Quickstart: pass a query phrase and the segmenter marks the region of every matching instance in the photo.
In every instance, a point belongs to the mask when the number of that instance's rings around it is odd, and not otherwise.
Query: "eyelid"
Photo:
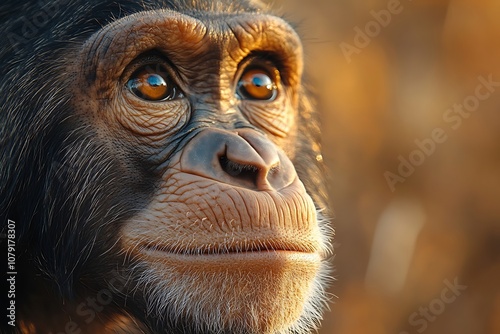
[[[239,80],[244,73],[249,70],[257,68],[263,69],[273,76],[275,71],[281,72],[279,64],[279,61],[276,61],[275,57],[267,54],[262,54],[256,53],[258,54],[251,55],[247,57],[239,63],[238,68],[236,72],[236,79]]]
[[[159,65],[165,69],[168,75],[177,86],[182,90],[180,77],[172,63],[165,57],[160,54],[155,53],[149,53],[143,54],[136,58],[127,65],[121,76],[121,80],[122,84],[126,84],[130,78],[136,71],[142,67],[149,65],[154,65],[154,67]]]

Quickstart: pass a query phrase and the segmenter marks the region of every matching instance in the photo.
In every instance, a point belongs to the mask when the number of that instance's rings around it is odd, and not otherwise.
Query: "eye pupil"
[[[240,97],[253,100],[273,100],[277,93],[277,86],[275,82],[271,77],[265,70],[259,69],[253,69],[255,70],[250,70],[244,73],[239,82],[238,86]]]
[[[166,70],[161,68],[156,71],[151,68],[151,66],[145,66],[134,72],[127,83],[128,89],[136,96],[144,100],[151,101],[159,101],[172,100],[180,96],[180,95],[175,85],[168,75]]]

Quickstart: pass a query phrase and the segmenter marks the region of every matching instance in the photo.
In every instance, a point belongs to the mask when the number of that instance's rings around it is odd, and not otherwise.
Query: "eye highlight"
[[[148,65],[141,67],[132,74],[126,85],[130,92],[131,92],[137,97],[144,100],[156,102],[159,101],[169,101],[184,96],[178,87],[173,81],[165,68],[158,65]]]
[[[253,100],[265,100],[270,101],[275,99],[278,91],[277,88],[277,80],[271,75],[266,70],[257,68],[258,69],[251,69],[244,72],[239,81],[237,86],[238,94],[241,98]]]

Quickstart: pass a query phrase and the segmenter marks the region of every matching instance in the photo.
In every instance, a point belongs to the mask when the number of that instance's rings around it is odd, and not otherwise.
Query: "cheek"
[[[189,117],[189,106],[186,100],[178,100],[161,103],[141,103],[137,101],[137,105],[132,106],[123,98],[114,102],[109,111],[108,117],[114,128],[127,130],[127,132],[140,140],[151,142],[159,141],[163,141],[173,134],[179,131],[180,128],[185,125]]]
[[[296,109],[291,106],[286,99],[281,98],[272,103],[262,103],[250,101],[244,101],[241,108],[243,113],[251,123],[267,132],[270,135],[277,138],[286,138],[295,128]]]
[[[298,129],[297,118],[298,116],[297,111],[298,109],[294,100],[294,94],[286,92],[287,97],[281,96],[271,104],[261,104],[248,101],[244,101],[241,106],[241,111],[252,124],[265,131],[267,135],[275,145],[281,148],[291,160],[293,160],[297,149],[296,144],[296,137]]]

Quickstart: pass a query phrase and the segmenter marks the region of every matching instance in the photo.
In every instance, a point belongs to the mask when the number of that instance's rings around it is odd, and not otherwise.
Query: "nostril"
[[[229,160],[226,156],[222,156],[218,159],[223,170],[228,174],[241,180],[246,180],[250,182],[255,185],[257,184],[257,180],[259,169],[255,166],[247,164],[242,164]]]
[[[233,185],[258,191],[274,191],[282,189],[292,183],[297,177],[294,166],[284,153],[280,150],[270,141],[264,137],[249,131],[238,130],[238,135],[224,130],[208,129],[195,136],[182,153],[180,167],[182,171]]]

